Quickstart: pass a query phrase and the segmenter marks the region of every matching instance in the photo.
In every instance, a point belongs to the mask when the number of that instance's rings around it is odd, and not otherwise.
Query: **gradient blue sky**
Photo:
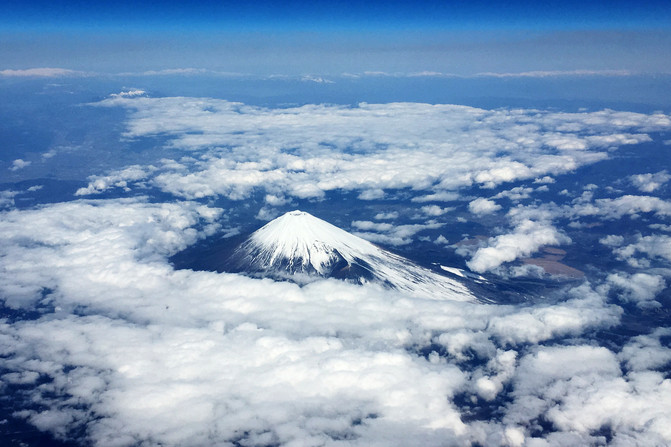
[[[256,74],[333,74],[370,71],[399,72],[437,71],[468,75],[484,72],[519,72],[539,70],[621,70],[650,73],[671,73],[671,8],[663,1],[551,1],[413,1],[359,2],[289,1],[231,2],[203,1],[192,4],[184,2],[143,2],[29,1],[9,0],[0,5],[1,69],[20,69],[49,66],[104,72],[157,70],[189,67]]]
[[[11,0],[3,2],[2,25],[10,29],[110,29],[161,30],[190,29],[218,31],[227,30],[317,30],[330,29],[358,31],[362,28],[387,29],[427,29],[442,30],[521,29],[536,30],[593,29],[634,29],[669,28],[671,21],[671,8],[663,1],[528,1],[442,1],[434,0],[404,1],[256,1],[249,2],[211,1],[188,2],[178,1],[138,1],[97,2],[68,0],[42,1],[30,1]]]

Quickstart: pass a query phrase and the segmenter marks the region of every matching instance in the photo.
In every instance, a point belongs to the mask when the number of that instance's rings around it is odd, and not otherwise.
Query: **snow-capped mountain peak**
[[[251,235],[250,241],[255,247],[260,249],[256,255],[265,265],[272,266],[285,261],[289,262],[292,272],[310,273],[313,271],[319,275],[327,274],[329,267],[339,255],[349,262],[353,261],[358,255],[375,253],[377,249],[374,245],[335,226],[302,211],[291,211],[273,220]]]
[[[252,274],[292,280],[301,283],[320,278],[331,277],[362,284],[369,282],[379,283],[389,288],[398,289],[429,297],[464,301],[475,299],[467,287],[461,283],[423,268],[404,258],[382,249],[368,242],[308,213],[296,210],[280,216],[253,233],[235,252],[232,259],[235,270]]]

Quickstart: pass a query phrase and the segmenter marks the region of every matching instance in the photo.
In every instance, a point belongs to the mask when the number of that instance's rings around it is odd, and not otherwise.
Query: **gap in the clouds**
[[[599,162],[581,167],[572,175],[557,176],[555,183],[551,185],[554,195],[548,198],[559,205],[570,206],[574,200],[587,191],[590,203],[601,199],[614,199],[625,195],[663,197],[668,196],[669,185],[663,185],[653,192],[645,192],[636,188],[630,181],[630,175],[660,172],[665,170],[671,172],[671,157],[669,157],[669,146],[664,144],[671,136],[663,133],[650,133],[652,141],[633,145],[624,145],[609,153],[609,157]],[[611,248],[600,243],[600,239],[610,234],[623,236],[625,244],[632,242],[639,235],[647,236],[656,232],[649,225],[666,223],[665,217],[650,213],[643,213],[633,216],[625,215],[612,218],[601,216],[584,216],[574,222],[581,225],[572,228],[572,222],[566,219],[559,219],[555,224],[572,239],[565,258],[566,263],[598,277],[616,270],[635,271],[622,260],[616,258]],[[586,185],[593,185],[589,190],[584,189]],[[567,195],[560,195],[565,190]]]
[[[15,407],[3,405],[0,409],[0,439],[2,439],[3,447],[24,447],[28,445],[32,447],[80,447],[81,443],[77,441],[66,441],[54,438],[53,436],[46,432],[41,431],[34,426],[29,424],[24,419],[16,418],[11,414],[27,408],[23,405]],[[11,389],[2,389],[6,396],[3,400],[16,396]]]
[[[9,169],[13,160],[20,159],[28,163],[25,168],[8,171],[4,179],[13,182],[46,178],[56,181],[85,181],[90,175],[101,175],[133,164],[148,166],[162,157],[179,157],[184,153],[170,148],[165,137],[159,136],[129,140],[122,135],[126,130],[126,120],[129,112],[122,108],[92,106],[120,89],[118,84],[102,80],[67,79],[27,81],[19,83],[0,80],[0,114],[6,119],[0,120],[0,139],[3,143],[3,149],[0,153],[0,166],[5,163]]]
[[[31,307],[21,306],[12,306],[12,304],[4,301],[0,302],[0,318],[11,324],[23,321],[33,321],[43,317],[53,315],[56,310],[53,304],[51,295],[55,292],[52,288],[43,287],[39,292],[39,297]]]
[[[446,203],[455,209],[441,216],[428,216],[421,213],[421,208],[434,202],[415,203],[411,199],[424,193],[408,190],[391,192],[384,199],[360,200],[358,191],[327,191],[321,200],[292,198],[288,204],[271,208],[262,220],[257,215],[259,210],[267,209],[264,191],[257,191],[242,202],[220,197],[210,204],[228,211],[220,232],[201,240],[170,257],[169,261],[175,269],[182,269],[242,273],[230,263],[232,254],[247,237],[271,219],[292,210],[299,209],[307,212],[340,228],[366,238],[369,231],[360,231],[354,223],[363,221],[389,225],[393,234],[394,229],[424,224],[428,222],[439,223],[436,227],[428,227],[420,230],[400,245],[387,243],[373,239],[374,243],[384,249],[400,255],[423,267],[443,276],[466,282],[473,293],[487,301],[502,304],[515,304],[540,300],[550,302],[557,291],[577,281],[559,277],[554,279],[527,277],[508,278],[488,275],[488,280],[482,281],[457,276],[441,269],[440,265],[468,271],[465,257],[456,253],[454,245],[440,244],[435,241],[441,236],[454,244],[466,236],[488,235],[491,230],[480,222],[465,219],[468,214],[465,203],[457,201]],[[394,213],[394,219],[375,219],[386,213]],[[466,196],[478,193],[478,187],[464,192]],[[446,202],[435,202],[443,207]],[[375,235],[384,233],[370,232]]]
[[[13,191],[18,193],[13,197],[14,201],[14,207],[17,209],[28,209],[40,205],[54,203],[65,202],[80,199],[74,194],[78,189],[86,186],[86,182],[74,180],[60,180],[49,178],[37,178],[29,180],[24,180],[13,183],[0,183],[0,191]]]
[[[14,384],[7,380],[3,380],[2,387],[2,397],[0,397],[0,439],[3,447],[22,447],[28,445],[32,447],[72,447],[81,446],[81,442],[76,440],[84,440],[85,427],[81,427],[75,430],[75,433],[69,433],[68,440],[56,439],[50,432],[40,430],[27,422],[25,418],[14,414],[20,411],[32,411],[37,413],[47,409],[33,402],[36,400],[31,397],[40,386],[52,383],[53,379],[44,374],[40,374],[36,381],[23,384]],[[11,370],[0,368],[0,377],[8,373],[16,373]],[[43,390],[39,393],[44,395],[49,394]],[[58,397],[54,395],[52,398]]]
[[[460,393],[455,395],[453,399],[454,404],[460,411],[462,422],[469,423],[479,421],[498,421],[505,415],[505,406],[514,400],[511,395],[512,387],[510,383],[506,383],[503,388],[495,398],[489,401],[477,396],[471,392]]]

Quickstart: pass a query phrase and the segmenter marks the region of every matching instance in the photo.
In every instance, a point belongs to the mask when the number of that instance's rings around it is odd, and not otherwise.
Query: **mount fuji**
[[[376,283],[388,288],[400,290],[427,298],[472,301],[477,299],[464,284],[431,271],[418,265],[407,259],[380,248],[327,222],[302,211],[291,211],[273,220],[249,236],[234,252],[229,262],[235,271],[260,276],[292,281],[302,285],[320,278],[336,278],[357,284]]]

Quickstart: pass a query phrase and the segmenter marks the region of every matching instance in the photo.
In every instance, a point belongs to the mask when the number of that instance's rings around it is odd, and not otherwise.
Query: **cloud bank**
[[[384,191],[410,189],[438,200],[463,188],[474,186],[492,188],[502,184],[563,174],[606,158],[608,149],[650,140],[646,133],[671,128],[671,118],[660,113],[650,115],[608,110],[589,113],[562,113],[531,110],[486,110],[462,106],[407,103],[383,104],[360,104],[356,107],[317,105],[278,109],[270,109],[206,98],[156,98],[117,96],[94,105],[106,107],[125,107],[130,113],[125,134],[128,139],[158,136],[168,137],[170,147],[187,151],[191,157],[180,160],[167,160],[151,177],[151,183],[167,192],[186,199],[221,196],[241,201],[260,189],[272,194],[282,193],[297,198],[322,198],[327,191],[342,190],[359,191],[364,200],[384,198]]]
[[[655,358],[667,359],[669,350],[642,338],[621,354],[580,341],[585,332],[618,324],[620,309],[587,284],[559,291],[550,303],[515,306],[424,300],[374,286],[356,286],[333,280],[318,281],[304,287],[231,274],[172,269],[166,257],[216,230],[225,211],[187,202],[154,205],[135,198],[55,204],[32,210],[5,212],[0,223],[3,250],[1,291],[7,305],[17,309],[39,309],[41,318],[1,322],[0,335],[4,386],[19,387],[30,405],[16,414],[40,429],[64,438],[80,431],[92,445],[180,444],[377,445],[461,445],[534,439],[533,421],[541,415],[556,424],[547,442],[591,442],[601,424],[610,424],[619,435],[644,440],[671,440],[663,425],[669,422],[668,414],[650,409],[633,413],[654,394],[667,392],[654,369],[662,360],[644,365],[642,351],[655,352]],[[468,421],[457,397],[501,407],[502,417]],[[601,406],[611,387],[618,387],[614,399],[622,410],[616,415],[604,409],[588,418],[578,402]],[[526,404],[552,389],[559,389],[559,408]],[[569,338],[575,346],[545,348],[544,343]],[[620,372],[619,363],[638,367],[636,374]],[[512,399],[508,404],[497,402],[503,392]],[[585,376],[587,385],[567,380]],[[383,224],[360,222],[360,228]]]
[[[668,115],[619,112],[564,113],[532,110],[486,110],[457,106],[414,104],[264,108],[204,98],[150,98],[140,94],[118,94],[96,105],[128,109],[125,139],[160,137],[183,156],[167,160],[159,149],[151,165],[132,165],[115,171],[94,173],[74,201],[1,212],[0,225],[0,296],[9,313],[0,323],[0,380],[20,408],[14,415],[55,436],[100,446],[171,445],[455,446],[472,445],[663,445],[671,443],[671,386],[666,374],[671,357],[666,327],[608,344],[594,336],[620,324],[624,307],[653,310],[666,287],[668,271],[649,267],[671,262],[669,235],[626,233],[600,237],[600,249],[611,252],[619,267],[600,278],[556,286],[540,299],[526,299],[511,305],[428,300],[373,285],[357,286],[334,280],[319,280],[304,286],[228,273],[174,269],[168,257],[206,237],[230,233],[225,225],[241,208],[214,208],[217,197],[240,202],[257,194],[264,200],[257,217],[266,218],[296,199],[323,200],[333,191],[354,192],[366,204],[401,195],[414,210],[376,208],[369,218],[352,219],[349,229],[374,241],[403,247],[424,231],[443,229],[453,213],[483,221],[500,217],[494,232],[470,250],[468,264],[474,271],[493,272],[546,246],[572,243],[567,227],[645,217],[670,218],[669,202],[659,196],[618,193],[598,197],[599,187],[590,185],[563,204],[530,201],[558,176],[604,159],[619,146],[651,140],[648,133],[669,130]],[[134,198],[94,200],[81,199],[115,189],[135,194]],[[172,195],[166,203],[137,195],[152,186]],[[662,189],[666,180],[654,174],[640,178],[642,187],[657,181]],[[0,198],[11,209],[17,191],[4,191]],[[544,184],[536,188],[506,184],[525,181]],[[396,224],[395,220],[408,214],[411,223]],[[623,182],[638,188],[637,178]],[[435,239],[444,248],[446,237]]]

